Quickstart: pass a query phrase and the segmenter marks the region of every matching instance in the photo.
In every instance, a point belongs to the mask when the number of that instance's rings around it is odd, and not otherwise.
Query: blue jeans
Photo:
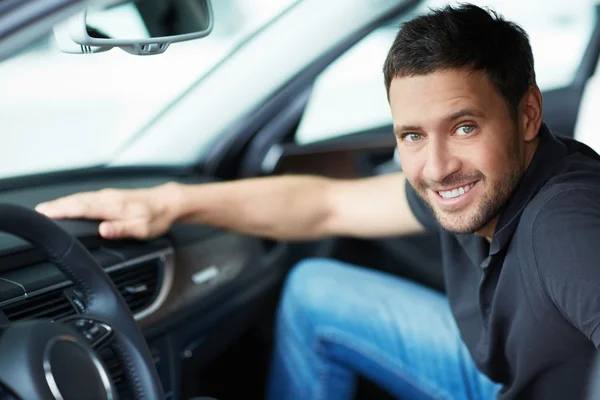
[[[326,259],[310,259],[297,264],[288,276],[277,315],[276,338],[267,394],[269,400],[334,399],[353,399],[358,374],[373,381],[395,397],[405,399],[493,399],[501,387],[479,372],[460,336],[445,296],[434,291],[398,277]]]

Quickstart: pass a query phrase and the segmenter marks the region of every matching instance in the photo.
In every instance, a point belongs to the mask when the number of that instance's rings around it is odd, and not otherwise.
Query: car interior
[[[108,378],[119,399],[141,399],[139,386],[153,387],[152,379],[159,380],[165,399],[189,400],[202,395],[219,399],[263,399],[273,341],[273,324],[279,298],[288,271],[299,261],[310,257],[328,257],[406,277],[443,292],[444,285],[437,234],[375,240],[337,237],[316,241],[281,241],[244,235],[207,226],[176,224],[165,236],[150,240],[105,240],[98,235],[98,221],[62,220],[50,223],[32,211],[38,203],[74,193],[112,188],[146,188],[172,181],[195,184],[286,174],[317,174],[346,180],[399,171],[391,119],[387,114],[380,62],[402,20],[448,2],[412,0],[333,2],[288,1],[202,72],[156,108],[143,110],[148,118],[112,150],[111,159],[87,163],[81,147],[73,151],[83,159],[70,164],[57,152],[46,162],[37,161],[55,131],[13,134],[21,147],[6,147],[7,167],[0,163],[0,253],[0,325],[12,334],[0,337],[0,378],[5,388],[0,398],[43,398],[33,382],[38,367],[10,361],[41,351],[35,343],[65,332],[53,326],[67,325],[84,335],[108,372]],[[157,6],[170,3],[174,14],[185,15],[168,31],[152,28],[153,36],[180,35],[182,43],[117,35],[99,19],[76,32],[63,25],[60,29],[76,43],[62,46],[64,60],[103,60],[118,52],[120,59],[143,59],[132,71],[143,74],[150,70],[150,62],[162,62],[137,90],[135,100],[162,95],[157,87],[175,85],[175,73],[155,72],[179,66],[163,61],[183,50],[200,59],[221,27],[219,17],[236,10],[217,2],[144,0]],[[600,97],[600,78],[595,73],[600,52],[600,6],[591,0],[578,6],[589,21],[584,35],[568,37],[562,48],[579,48],[572,60],[568,75],[542,89],[545,123],[558,134],[575,137],[600,152],[600,142],[594,130]],[[6,139],[18,130],[15,108],[55,130],[63,129],[58,121],[43,122],[47,115],[32,109],[34,91],[19,92],[15,88],[26,81],[7,59],[0,63],[0,73],[12,78],[15,86],[7,86],[7,100],[0,102],[0,120],[8,121]],[[347,68],[356,73],[360,47],[369,44],[374,55],[363,58],[370,75],[356,78],[369,88],[349,95],[352,73],[337,81],[325,79]],[[129,71],[103,63],[99,70],[72,81],[81,91],[87,79],[112,88],[111,96],[133,101],[100,78],[102,70],[127,79]],[[56,148],[86,140],[86,131],[106,123],[110,116],[82,122],[76,138],[57,139]],[[360,379],[356,399],[387,399],[391,397],[366,379]],[[78,385],[68,375],[86,376],[63,364],[64,376],[56,376],[58,386]],[[56,110],[38,86],[39,103],[60,117],[61,95],[55,95]],[[561,31],[582,23],[564,18],[546,29]],[[291,33],[293,17],[305,22],[311,16],[313,26]],[[138,6],[142,20],[159,20],[150,7]],[[363,111],[374,118],[368,123],[349,116]],[[534,2],[530,9],[551,8],[553,2]],[[42,37],[60,41],[58,28]],[[203,131],[216,133],[201,147]],[[269,2],[252,1],[249,13]],[[540,50],[540,63],[556,58],[542,54],[548,46]],[[195,14],[190,11],[193,4],[206,7]],[[107,131],[97,138],[108,141],[113,137]],[[196,53],[190,45],[208,43]],[[79,18],[83,5],[71,13]],[[503,12],[503,2],[497,1],[497,10]],[[22,29],[37,26],[30,20]],[[378,94],[369,100],[370,87]],[[33,165],[37,167],[17,169],[18,165]],[[0,48],[8,37],[0,35]],[[10,10],[0,7],[0,17]],[[194,66],[189,58],[179,62]],[[88,106],[97,113],[99,105]]]

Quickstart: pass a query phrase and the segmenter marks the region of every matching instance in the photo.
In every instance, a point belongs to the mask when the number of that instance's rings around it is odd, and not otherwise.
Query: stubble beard
[[[473,234],[485,227],[491,221],[499,215],[510,198],[515,191],[524,173],[520,168],[507,172],[503,179],[492,183],[485,190],[481,199],[476,206],[474,211],[466,210],[459,210],[455,212],[441,210],[428,202],[429,206],[433,211],[438,222],[446,231],[457,234]],[[486,179],[485,177],[477,183],[486,186]]]
[[[479,231],[497,216],[498,216],[517,188],[525,172],[525,168],[519,161],[519,153],[517,149],[512,153],[514,157],[509,163],[515,165],[513,169],[505,173],[501,179],[491,182],[487,178],[481,171],[475,171],[467,174],[460,172],[451,175],[438,184],[429,184],[423,180],[417,183],[417,192],[433,212],[436,219],[443,229],[451,233],[460,234],[472,234]],[[477,181],[477,185],[483,185],[484,193],[473,211],[466,209],[451,211],[441,210],[429,200],[428,192],[431,188],[459,186],[459,185]]]

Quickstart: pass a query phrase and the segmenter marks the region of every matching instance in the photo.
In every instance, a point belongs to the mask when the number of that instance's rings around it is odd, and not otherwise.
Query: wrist
[[[152,195],[155,195],[158,203],[158,213],[165,216],[174,222],[181,218],[181,216],[184,212],[184,197],[183,193],[184,185],[176,182],[168,182],[168,183],[158,186],[156,192]]]

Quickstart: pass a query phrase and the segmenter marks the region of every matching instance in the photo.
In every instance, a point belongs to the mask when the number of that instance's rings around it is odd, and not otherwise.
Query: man
[[[277,239],[303,239],[339,235],[370,237],[412,234],[440,227],[448,298],[400,278],[328,260],[305,260],[291,272],[280,304],[269,397],[276,399],[351,399],[357,374],[365,375],[400,398],[514,398],[555,399],[583,397],[589,368],[600,341],[600,272],[594,252],[600,232],[600,164],[598,155],[582,144],[554,136],[542,122],[542,98],[535,81],[533,57],[526,33],[519,27],[477,7],[466,5],[430,12],[403,25],[385,61],[384,73],[403,173],[358,180],[335,180],[308,176],[268,178],[192,186],[169,184],[149,189],[76,194],[38,206],[38,210],[53,218],[91,218],[103,220],[99,229],[105,238],[133,237],[146,238],[162,234],[176,221],[195,222]]]

